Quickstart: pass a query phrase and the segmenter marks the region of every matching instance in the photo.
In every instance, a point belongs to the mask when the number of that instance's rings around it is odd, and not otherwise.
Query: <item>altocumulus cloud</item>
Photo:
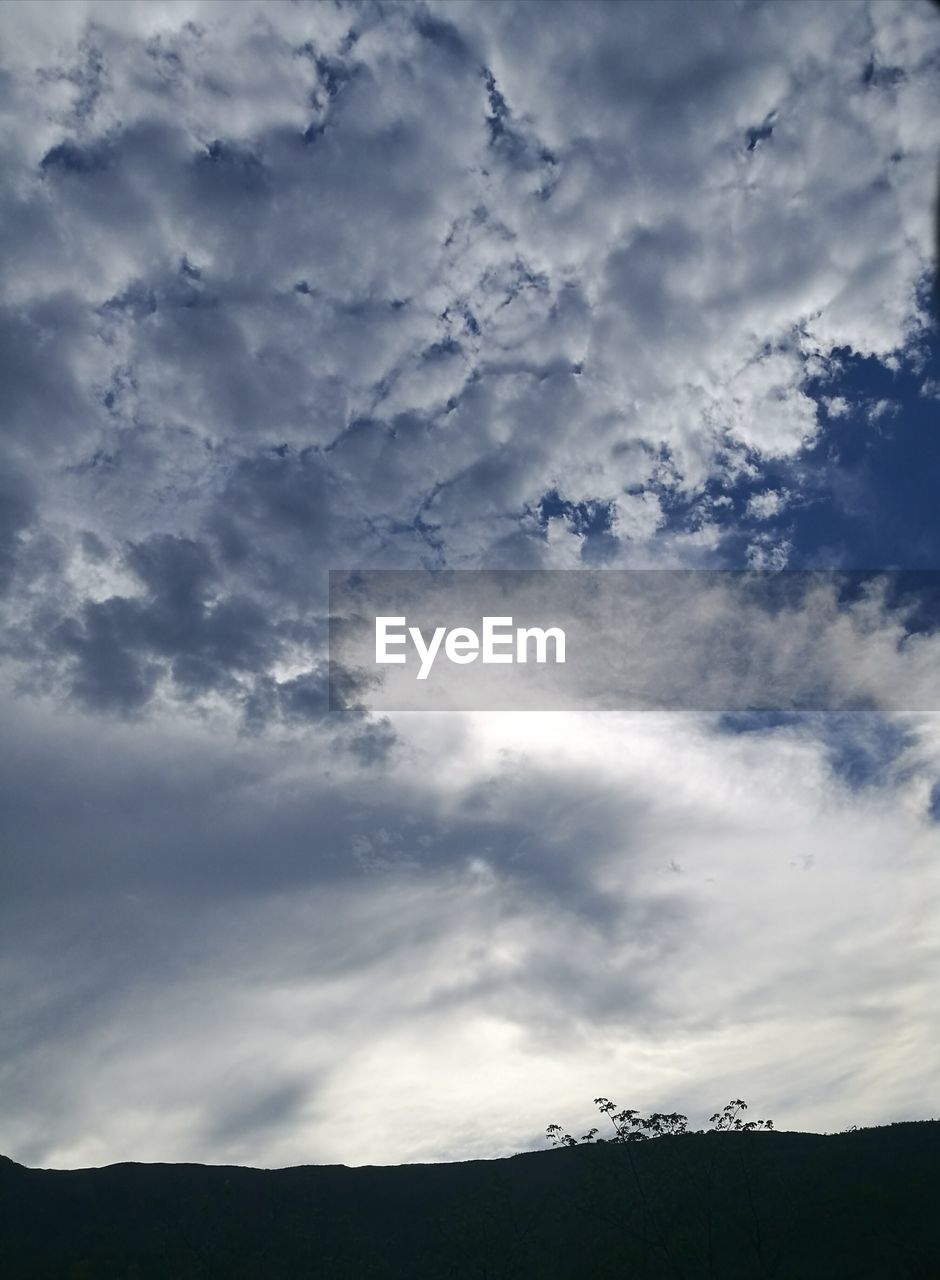
[[[935,168],[940,146],[940,25],[928,4],[541,4],[370,4],[8,5],[4,10],[2,201],[0,576],[4,697],[0,1148],[32,1163],[85,1164],[121,1158],[375,1161],[491,1154],[536,1144],[544,1124],[606,1090],[634,1105],[701,1110],[742,1092],[785,1125],[836,1125],[923,1114],[938,1041],[928,984],[936,965],[938,733],[932,718],[471,715],[337,718],[326,713],[326,574],[329,567],[706,567],[853,562],[844,516],[878,509],[875,470],[843,461],[866,442],[899,458],[891,499],[901,507],[919,462],[910,427],[935,409],[936,348],[929,314]],[[904,660],[888,610],[882,661],[894,680]]]

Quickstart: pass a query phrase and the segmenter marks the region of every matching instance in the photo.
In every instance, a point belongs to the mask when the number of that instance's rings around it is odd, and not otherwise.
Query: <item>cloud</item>
[[[579,1112],[599,1087],[631,1088],[630,1102],[704,1110],[737,1085],[787,1125],[835,1125],[912,1112],[927,1085],[929,1023],[919,993],[935,960],[924,866],[937,842],[904,744],[890,773],[864,781],[831,762],[810,725],[719,732],[697,718],[572,716],[423,718],[409,737],[410,755],[364,791],[352,765],[326,761],[313,743],[274,762],[256,739],[236,747],[205,730],[182,737],[176,724],[101,732],[88,719],[58,716],[21,728],[22,764],[4,771],[16,901],[4,899],[4,935],[12,945],[4,998],[9,1143],[20,1159],[73,1164],[120,1158],[385,1161],[485,1154],[532,1142],[560,1107]],[[92,730],[100,753],[76,765],[75,741]],[[916,1051],[899,1058],[889,1048],[901,1029]],[[51,779],[41,792],[22,783],[28,776]],[[28,856],[35,838],[44,840],[43,860]],[[42,827],[27,815],[41,801]]]
[[[933,563],[929,406],[936,357],[927,312],[939,114],[936,15],[920,3],[757,5],[551,3],[532,16],[524,4],[102,4],[6,6],[0,91],[0,328],[4,478],[0,486],[4,814],[4,1147],[19,1158],[63,1165],[127,1157],[347,1161],[489,1154],[536,1140],[545,1123],[627,1078],[639,1105],[706,1109],[741,1091],[785,1124],[860,1122],[922,1112],[932,1027],[925,1006],[937,745],[931,722],[853,730],[789,721],[746,733],[712,720],[330,716],[325,670],[329,568],[758,566]],[[880,614],[872,678],[928,660],[926,637],[895,654],[896,615]]]
[[[197,7],[176,21],[149,10],[119,21],[95,6],[56,51],[41,39],[33,18],[8,18],[25,70],[10,80],[13,110],[33,110],[44,126],[14,145],[6,197],[20,266],[8,287],[26,361],[35,358],[28,332],[48,331],[41,378],[29,374],[17,411],[24,426],[73,424],[61,444],[74,465],[113,447],[127,429],[152,432],[150,472],[170,464],[181,430],[211,443],[219,468],[252,466],[272,444],[312,450],[347,465],[352,506],[408,555],[408,533],[430,505],[435,542],[452,563],[509,556],[526,534],[524,515],[553,486],[571,503],[599,499],[630,507],[629,489],[656,493],[660,452],[672,458],[671,488],[697,489],[719,471],[728,439],[768,458],[793,456],[819,427],[807,384],[809,363],[843,348],[890,359],[925,323],[916,291],[930,261],[929,188],[934,143],[929,58],[935,27],[915,6],[806,11],[746,11],[747,39],[733,40],[730,8],[716,20],[692,6],[684,16],[682,50],[671,49],[671,12],[641,6],[628,24],[600,5],[578,19],[561,3],[533,38],[513,8],[391,8],[385,22],[366,9],[327,13]],[[208,493],[195,455],[178,480]],[[773,129],[751,150],[746,139],[772,115]],[[865,75],[870,65],[900,68],[895,76]]]
[[[786,491],[766,490],[761,493],[753,495],[749,498],[747,505],[747,514],[757,520],[764,520],[777,515],[785,508],[788,495]]]

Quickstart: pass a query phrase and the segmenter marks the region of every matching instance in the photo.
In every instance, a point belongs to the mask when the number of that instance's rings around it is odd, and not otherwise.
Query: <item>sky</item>
[[[498,1156],[543,1145],[546,1124],[590,1125],[597,1094],[638,1109],[682,1110],[697,1124],[734,1096],[783,1128],[827,1130],[935,1115],[940,1026],[940,707],[925,696],[914,713],[759,715],[696,712],[330,712],[327,699],[327,582],[330,569],[939,569],[940,357],[933,289],[940,126],[940,14],[925,0],[353,3],[32,3],[0,6],[0,1151],[26,1164],[77,1168],[127,1159],[251,1164],[390,1163]],[[885,599],[865,616],[874,676],[904,682],[911,651],[940,664],[935,621],[909,622]]]

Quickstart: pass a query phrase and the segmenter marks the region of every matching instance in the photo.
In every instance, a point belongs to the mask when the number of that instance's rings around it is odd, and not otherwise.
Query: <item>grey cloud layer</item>
[[[743,1077],[793,1123],[841,1123],[915,1111],[930,1075],[936,1018],[921,996],[935,964],[936,840],[915,810],[914,743],[893,766],[895,786],[860,796],[834,779],[814,739],[796,727],[756,744],[684,718],[537,717],[537,722],[435,722],[410,736],[412,758],[369,786],[328,752],[271,751],[256,738],[237,744],[210,732],[119,726],[96,734],[95,757],[81,754],[89,722],[66,716],[12,714],[22,761],[3,770],[6,875],[3,990],[5,1132],[21,1159],[79,1164],[120,1157],[361,1161],[481,1154],[532,1142],[561,1097],[578,1109],[596,1082],[626,1074],[636,1094],[701,1109]]]

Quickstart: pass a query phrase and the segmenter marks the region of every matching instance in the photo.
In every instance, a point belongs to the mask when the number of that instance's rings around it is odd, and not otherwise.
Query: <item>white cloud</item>
[[[835,396],[833,397],[823,397],[823,402],[826,408],[829,417],[838,419],[847,416],[850,411],[851,407],[848,400],[843,396]]]
[[[777,515],[785,508],[789,496],[786,490],[766,490],[760,493],[752,495],[748,500],[745,513],[752,519],[763,520],[769,519]]]

